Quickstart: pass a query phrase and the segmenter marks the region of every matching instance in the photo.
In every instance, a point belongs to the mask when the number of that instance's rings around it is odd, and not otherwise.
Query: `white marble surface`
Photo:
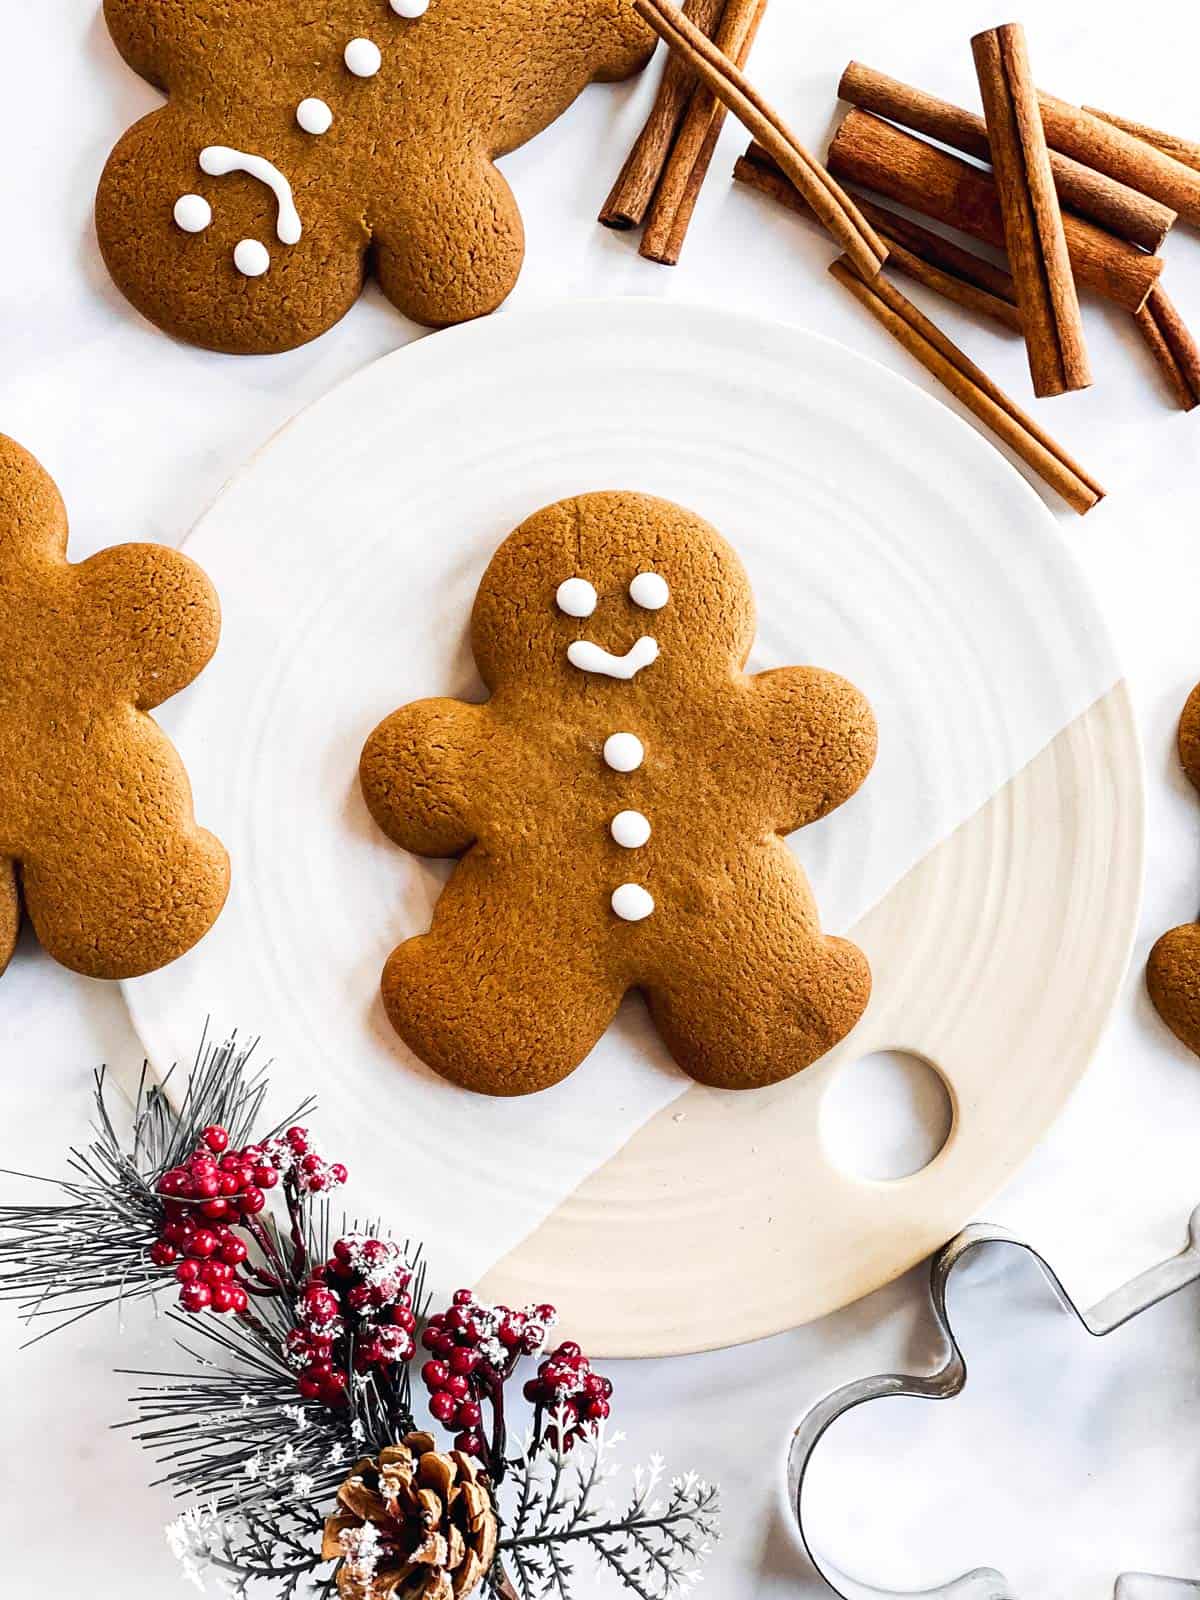
[[[129,312],[103,275],[89,221],[94,182],[111,142],[156,99],[114,56],[94,0],[6,1],[3,266],[0,270],[0,428],[18,437],[54,471],[74,515],[76,557],[127,537],[177,541],[238,463],[287,418],[359,365],[418,334],[372,293],[334,333],[309,349],[270,360],[234,361],[175,346]],[[1064,520],[1119,639],[1142,721],[1147,755],[1150,835],[1143,924],[1127,988],[1092,1073],[1049,1139],[990,1214],[1063,1254],[1071,1281],[1102,1288],[1175,1247],[1200,1188],[1200,1067],[1159,1026],[1142,993],[1141,968],[1154,935],[1193,914],[1200,895],[1200,810],[1172,760],[1173,721],[1200,668],[1194,613],[1200,565],[1195,496],[1200,479],[1200,418],[1175,415],[1122,317],[1091,304],[1086,314],[1097,387],[1040,407],[1038,415],[1108,483],[1111,498],[1085,522]],[[847,1433],[850,1466],[827,1518],[839,1550],[874,1581],[932,1581],[969,1562],[1005,1566],[1033,1592],[1097,1594],[1123,1566],[1200,1575],[1194,1409],[1200,1358],[1195,1295],[1186,1296],[1099,1357],[1040,1326],[1035,1308],[1007,1318],[995,1281],[970,1311],[981,1379],[972,1411],[925,1412],[911,1431]],[[10,1593],[56,1590],[144,1600],[182,1592],[158,1530],[168,1508],[135,1447],[107,1425],[123,1416],[130,1381],[111,1372],[161,1357],[154,1334],[97,1326],[17,1356],[17,1328],[0,1321],[0,1533]],[[514,304],[585,294],[638,293],[735,304],[814,327],[913,376],[906,360],[824,276],[831,249],[814,231],[724,184],[740,135],[729,130],[679,269],[652,268],[591,220],[651,92],[645,83],[590,92],[557,128],[506,163],[529,225],[529,261]],[[919,1279],[910,1279],[825,1323],[746,1349],[616,1372],[631,1450],[666,1442],[674,1461],[698,1465],[727,1484],[727,1538],[711,1569],[710,1593],[768,1598],[805,1592],[804,1564],[779,1511],[782,1459],[793,1418],[822,1389],[863,1371],[922,1364],[931,1353]],[[27,942],[0,988],[0,1160],[49,1171],[84,1128],[91,1066],[138,1055],[117,991],[58,972]],[[755,77],[814,145],[828,132],[838,71],[852,55],[960,100],[974,95],[968,35],[1001,18],[977,0],[928,0],[918,9],[860,0],[822,9],[775,0],[756,54]],[[1027,16],[1039,78],[1053,90],[1198,136],[1190,66],[1200,47],[1200,13],[1175,6],[1141,37],[1114,1],[1046,0]],[[1024,400],[1029,387],[1018,345],[932,307],[997,378]],[[1171,292],[1200,323],[1200,238],[1182,227],[1167,244]],[[977,1516],[978,1538],[940,1556],[933,1512],[978,1513],[982,1483],[1001,1506]],[[972,1430],[969,1459],[995,1465],[969,1480],[942,1434],[951,1422]]]

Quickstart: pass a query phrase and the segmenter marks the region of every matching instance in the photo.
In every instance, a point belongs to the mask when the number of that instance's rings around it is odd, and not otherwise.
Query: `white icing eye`
[[[627,773],[637,770],[642,764],[645,753],[643,744],[637,736],[626,732],[620,732],[612,735],[607,739],[603,748],[603,755],[605,762],[612,770],[622,773]]]
[[[655,611],[665,608],[670,598],[670,591],[666,580],[659,574],[648,571],[637,574],[630,583],[629,590],[630,597],[640,608]]]
[[[345,65],[351,73],[360,78],[370,78],[378,74],[382,65],[382,54],[378,46],[372,41],[365,38],[355,38],[348,43],[344,52]]]
[[[581,619],[591,616],[595,610],[598,602],[597,592],[592,584],[585,579],[574,577],[563,582],[559,587],[556,594],[556,603],[560,611],[568,616]]]
[[[639,922],[650,916],[655,911],[655,903],[649,892],[639,885],[632,883],[627,883],[618,887],[613,893],[611,899],[612,909],[620,919],[630,922]]]
[[[399,16],[406,19],[416,19],[423,15],[428,8],[429,0],[390,0],[391,9]]]
[[[270,266],[270,253],[260,241],[244,238],[234,249],[234,263],[240,273],[249,278],[257,278],[266,274]]]
[[[303,100],[297,108],[296,117],[297,123],[304,132],[314,136],[321,136],[328,132],[333,122],[333,114],[331,108],[321,98],[311,97]]]
[[[204,197],[197,194],[184,194],[178,199],[174,208],[174,219],[178,227],[183,231],[190,234],[198,234],[204,232],[212,222],[212,209],[210,204]]]
[[[637,811],[627,810],[619,813],[614,817],[610,825],[611,836],[617,844],[626,849],[637,849],[645,845],[651,836],[651,824],[643,814]]]

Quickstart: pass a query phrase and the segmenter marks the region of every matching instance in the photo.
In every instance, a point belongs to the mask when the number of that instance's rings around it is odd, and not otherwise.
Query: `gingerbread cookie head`
[[[498,550],[483,578],[472,615],[472,649],[486,686],[571,692],[579,687],[581,674],[629,682],[654,663],[656,680],[697,686],[697,679],[713,675],[726,678],[745,664],[754,636],[755,612],[749,581],[736,553],[708,523],[682,508],[635,494],[599,494],[550,506],[527,520]]]
[[[105,14],[114,40],[131,67],[168,94],[168,105],[131,128],[115,149],[102,176],[95,212],[101,249],[117,286],[149,320],[189,342],[230,353],[269,353],[299,346],[333,326],[355,301],[369,272],[401,312],[435,327],[486,314],[503,302],[517,279],[525,249],[520,213],[494,158],[519,147],[560,115],[590,80],[628,76],[645,62],[654,39],[625,0],[334,0],[189,0],[105,0]]]
[[[671,1053],[693,1078],[724,1088],[754,1088],[788,1077],[817,1059],[852,1028],[871,993],[869,967],[853,944],[823,935],[808,883],[782,837],[842,804],[862,783],[874,760],[876,733],[869,705],[846,680],[815,668],[787,668],[748,677],[743,670],[755,628],[752,595],[742,564],[714,528],[679,506],[632,492],[583,495],[536,513],[504,542],[484,576],[472,619],[472,645],[491,698],[483,705],[437,699],[405,707],[378,727],[363,752],[360,781],[372,816],[397,844],[421,854],[462,857],[436,908],[432,930],[399,946],[386,966],[382,988],[388,1017],[414,1054],[440,1074],[471,1089],[510,1096],[549,1087],[581,1064],[630,990],[640,990]]]
[[[61,963],[91,977],[125,978],[161,967],[191,947],[216,920],[228,892],[229,864],[219,841],[195,825],[188,782],[178,755],[147,712],[190,683],[211,657],[219,634],[219,608],[211,586],[196,565],[170,549],[145,544],[113,547],[76,566],[66,560],[67,520],[58,492],[38,463],[15,443],[0,436],[0,840],[0,969],[12,950],[21,902],[44,948]]]

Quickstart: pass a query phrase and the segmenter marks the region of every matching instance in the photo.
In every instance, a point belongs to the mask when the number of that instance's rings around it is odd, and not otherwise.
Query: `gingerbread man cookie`
[[[540,1090],[571,1074],[600,1038],[628,990],[639,989],[674,1059],[701,1083],[746,1089],[779,1081],[813,1063],[852,1029],[870,997],[869,964],[853,944],[822,935],[811,890],[782,837],[831,811],[858,790],[874,760],[877,733],[870,707],[849,682],[813,667],[743,674],[755,627],[752,593],[738,557],[709,524],[673,504],[632,493],[598,493],[540,510],[504,541],[484,576],[471,621],[473,653],[491,698],[482,706],[442,698],[409,705],[380,724],[363,751],[360,780],[371,815],[394,841],[415,854],[461,858],[437,905],[430,933],[402,944],[387,963],[382,988],[389,1020],[418,1057],[452,1082],[489,1094],[514,1095]]]
[[[140,121],[119,143],[102,176],[95,212],[101,249],[117,286],[148,319],[189,342],[230,353],[271,353],[299,346],[333,326],[357,299],[369,270],[400,311],[436,327],[487,314],[504,300],[516,282],[525,250],[520,211],[494,160],[526,142],[560,116],[591,80],[627,77],[646,61],[654,40],[627,0],[254,0],[104,0],[109,30],[129,65],[169,95],[167,106]]]
[[[1188,923],[1163,935],[1151,950],[1147,967],[1147,985],[1152,1000],[1161,1017],[1183,1043],[1195,1053],[1200,1054],[1200,923]],[[1200,791],[1200,686],[1196,686],[1186,703],[1179,726],[1178,746],[1183,768],[1193,785]]]
[[[149,544],[114,546],[77,565],[66,561],[67,515],[52,480],[26,451],[0,435],[0,972],[13,952],[22,901],[42,945],[59,962],[91,977],[124,978],[154,970],[189,950],[216,920],[227,894],[230,868],[221,843],[194,823],[188,780],[177,754],[147,713],[191,682],[206,664],[217,644],[220,622],[216,594],[200,569],[173,550]]]

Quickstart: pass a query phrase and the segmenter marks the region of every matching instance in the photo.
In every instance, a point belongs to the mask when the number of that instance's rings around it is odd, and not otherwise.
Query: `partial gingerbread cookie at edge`
[[[187,776],[175,750],[147,713],[191,682],[211,658],[221,624],[216,594],[199,567],[173,550],[150,544],[114,546],[77,565],[67,561],[67,517],[54,483],[35,460],[12,440],[0,438],[0,971],[10,955],[22,903],[44,948],[62,964],[93,978],[131,978],[167,964],[193,946],[216,920],[229,890],[229,865],[221,843],[195,824]]]
[[[377,0],[104,0],[114,43],[135,71],[168,94],[168,104],[134,126],[117,145],[101,178],[95,214],[101,250],[117,285],[139,311],[168,332],[202,346],[230,353],[271,353],[299,346],[333,326],[353,304],[371,271],[399,311],[432,326],[451,324],[491,312],[511,293],[522,263],[525,239],[516,201],[493,162],[545,129],[592,80],[625,78],[643,66],[655,42],[628,0],[432,0],[418,18],[397,14],[412,7]]]
[[[1195,1053],[1200,1054],[1200,924],[1190,922],[1163,935],[1151,950],[1147,966],[1147,985],[1152,1001],[1163,1020],[1183,1043]],[[1193,785],[1200,792],[1200,689],[1199,685],[1190,695],[1181,717],[1178,734],[1178,748],[1183,768]]]
[[[628,990],[640,989],[674,1059],[699,1082],[747,1089],[780,1081],[813,1063],[851,1030],[870,998],[866,957],[849,942],[823,936],[811,890],[782,837],[835,809],[859,788],[875,760],[876,730],[870,708],[855,687],[830,672],[801,667],[744,675],[756,623],[750,585],[735,552],[707,522],[673,504],[632,493],[599,493],[563,502],[536,513],[503,543],[484,576],[471,620],[473,652],[491,698],[483,705],[436,699],[405,707],[383,722],[366,744],[359,771],[368,808],[388,837],[417,855],[461,857],[436,907],[431,931],[399,946],[386,966],[382,995],[392,1025],[419,1058],[452,1082],[492,1095],[517,1095],[542,1089],[569,1075],[599,1040]]]

